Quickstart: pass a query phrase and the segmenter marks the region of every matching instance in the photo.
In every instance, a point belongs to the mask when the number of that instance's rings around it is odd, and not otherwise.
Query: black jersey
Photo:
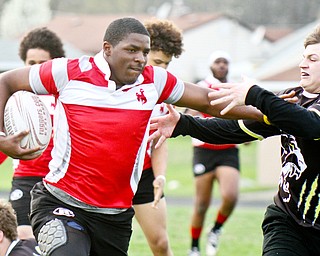
[[[299,100],[295,105],[279,98],[272,93],[254,85],[249,91],[246,100],[246,104],[257,107],[263,114],[265,114],[272,125],[250,120],[226,120],[214,118],[204,119],[183,115],[179,121],[174,131],[173,136],[182,135],[188,135],[210,143],[222,144],[227,143],[241,143],[258,139],[263,139],[270,136],[281,135],[281,152],[282,168],[279,183],[279,190],[274,202],[282,209],[290,215],[302,226],[314,227],[320,230],[320,176],[320,95],[307,93],[300,87],[287,90],[283,93],[287,93],[294,89]]]
[[[15,246],[12,249],[8,255],[9,256],[40,256],[39,251],[37,251],[36,246],[37,248],[37,244],[35,240],[36,239],[27,239],[23,240],[19,240]]]

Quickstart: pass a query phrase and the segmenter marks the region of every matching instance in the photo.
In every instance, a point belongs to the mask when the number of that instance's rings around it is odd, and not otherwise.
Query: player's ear
[[[110,56],[111,52],[112,46],[108,41],[104,41],[103,44],[103,51],[105,56]]]

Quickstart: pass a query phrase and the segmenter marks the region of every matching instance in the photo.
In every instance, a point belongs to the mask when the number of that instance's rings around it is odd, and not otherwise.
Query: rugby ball
[[[33,93],[26,91],[18,91],[13,94],[8,100],[5,106],[4,115],[4,123],[5,131],[7,135],[14,135],[23,131],[27,130],[30,132],[20,141],[20,146],[25,149],[32,149],[38,146],[40,147],[40,150],[34,153],[36,155],[42,153],[47,147],[50,141],[52,134],[52,124],[50,115],[48,110],[45,105],[41,100],[39,96]]]

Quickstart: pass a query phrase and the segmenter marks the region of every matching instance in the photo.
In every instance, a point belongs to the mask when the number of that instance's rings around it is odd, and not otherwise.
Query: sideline
[[[239,200],[237,204],[237,207],[266,207],[273,202],[273,198],[277,191],[276,189],[271,189],[273,190],[258,191],[252,192],[244,192],[240,193],[239,198]],[[193,205],[193,198],[191,197],[173,196],[168,196],[167,194],[166,199],[168,205],[183,206],[189,206]],[[0,199],[8,200],[9,195],[9,191],[0,191]],[[219,198],[214,198],[211,203],[211,205],[217,205],[221,202]]]
[[[239,194],[239,200],[237,204],[237,207],[266,207],[270,204],[273,203],[273,198],[277,191],[276,188],[275,189],[269,190],[250,192],[243,192]],[[167,194],[166,199],[168,206],[172,205],[179,206],[186,206],[193,205],[193,198],[191,197],[175,196],[168,196]],[[211,205],[217,205],[221,202],[219,198],[215,198],[213,199],[212,200]]]

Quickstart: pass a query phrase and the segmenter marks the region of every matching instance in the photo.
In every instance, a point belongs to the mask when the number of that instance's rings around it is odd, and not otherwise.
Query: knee
[[[222,195],[222,199],[224,203],[231,206],[235,206],[238,200],[238,193],[236,192],[230,192],[232,193],[228,193],[224,195]]]
[[[170,249],[169,246],[169,242],[167,236],[162,236],[155,239],[153,239],[152,244],[152,250],[154,255],[168,255]]]

